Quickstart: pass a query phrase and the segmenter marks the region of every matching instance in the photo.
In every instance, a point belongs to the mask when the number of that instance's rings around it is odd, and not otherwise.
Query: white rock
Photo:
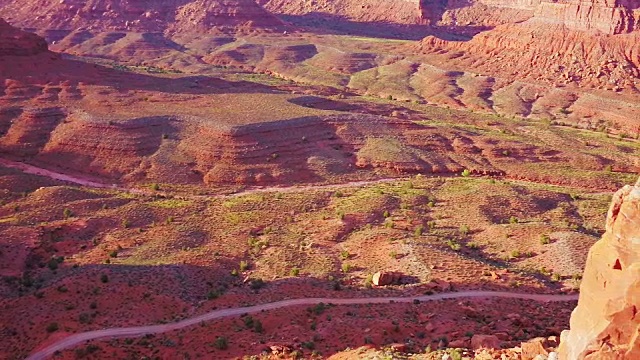
[[[549,354],[547,359],[550,360],[558,360],[558,354],[556,352],[553,352],[549,353]]]

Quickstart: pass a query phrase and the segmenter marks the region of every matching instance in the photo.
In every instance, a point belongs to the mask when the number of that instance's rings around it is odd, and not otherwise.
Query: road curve
[[[532,294],[490,291],[464,291],[409,297],[342,298],[307,298],[293,299],[246,307],[233,308],[216,310],[177,322],[169,324],[119,328],[111,328],[75,334],[65,338],[32,353],[26,360],[38,360],[45,359],[56,352],[70,348],[89,340],[123,337],[137,337],[149,334],[163,333],[191,326],[206,321],[245,314],[249,314],[299,305],[315,305],[321,303],[339,305],[368,304],[380,304],[393,302],[400,303],[410,303],[416,301],[429,301],[464,298],[502,298],[519,299],[545,302],[574,301],[578,299],[578,295],[560,295]]]

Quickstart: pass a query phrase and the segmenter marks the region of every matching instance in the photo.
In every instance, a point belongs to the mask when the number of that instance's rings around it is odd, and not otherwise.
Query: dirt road
[[[158,334],[191,326],[206,321],[245,314],[250,314],[293,306],[314,305],[321,303],[339,305],[368,304],[381,304],[393,302],[400,303],[410,303],[416,301],[422,302],[448,299],[469,298],[500,298],[521,299],[544,302],[569,301],[574,301],[578,299],[578,295],[554,295],[483,291],[465,291],[412,297],[344,298],[307,298],[286,300],[253,306],[215,310],[210,312],[174,323],[168,324],[120,328],[111,328],[75,334],[33,352],[26,360],[37,360],[46,359],[57,351],[68,349],[90,340],[104,339],[122,337],[137,337],[149,334]]]

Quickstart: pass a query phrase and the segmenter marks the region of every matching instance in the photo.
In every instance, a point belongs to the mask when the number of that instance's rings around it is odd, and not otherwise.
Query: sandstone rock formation
[[[128,0],[124,1],[80,0],[70,0],[50,1],[46,0],[26,1],[0,0],[0,15],[14,25],[48,31],[68,31],[81,29],[90,30],[109,30],[177,33],[186,32],[206,33],[216,29],[250,27],[263,28],[283,25],[279,20],[267,12],[252,0],[180,0],[144,1]]]
[[[555,24],[561,24],[570,29],[581,30],[597,30],[606,34],[616,34],[629,33],[639,29],[640,12],[637,10],[640,6],[640,1],[636,0],[572,0],[552,1],[546,0],[541,2],[536,9],[534,19],[538,21]]]
[[[616,193],[609,211],[606,226],[606,234],[590,250],[582,283],[579,302],[571,317],[571,329],[562,333],[559,358],[568,360],[585,359],[620,359],[631,360],[640,358],[640,253],[640,181],[634,186],[627,186]]]

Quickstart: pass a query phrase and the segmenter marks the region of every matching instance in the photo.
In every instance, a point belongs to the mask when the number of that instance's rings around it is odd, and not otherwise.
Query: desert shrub
[[[250,316],[245,316],[243,319],[244,325],[248,328],[253,328],[254,324],[254,321],[252,317]]]
[[[387,210],[386,209],[383,213],[383,217],[386,218],[388,218],[390,215],[389,211]]]
[[[461,174],[461,176],[465,177],[469,177],[471,175],[471,171],[467,169],[465,169]]]
[[[154,191],[156,191],[160,190],[160,188],[159,184],[155,183],[154,183],[150,185],[150,189]]]
[[[340,254],[340,258],[343,260],[347,260],[350,256],[350,253],[346,250],[342,250]]]
[[[294,276],[295,277],[299,275],[300,271],[300,269],[296,267],[295,267],[290,270],[290,276]]]
[[[465,236],[467,236],[470,230],[468,226],[466,225],[462,225],[459,227],[459,231],[460,235]]]
[[[550,243],[550,239],[549,235],[543,234],[540,237],[540,243],[543,245],[549,244]]]
[[[252,290],[258,290],[266,286],[266,284],[262,279],[258,278],[256,279],[251,279],[250,283],[249,285]]]
[[[239,267],[240,271],[243,272],[249,269],[249,263],[247,261],[243,260],[241,262],[240,260]]]
[[[106,274],[102,274],[100,278],[101,282],[104,283],[108,283],[109,281],[108,275]]]
[[[263,324],[259,320],[255,320],[253,326],[254,331],[258,333],[260,333],[264,332]]]
[[[512,215],[509,219],[509,223],[511,224],[515,224],[519,223],[519,219],[517,217],[513,216]]]
[[[234,276],[238,276],[238,274],[239,274],[237,269],[233,269],[231,272],[231,275]]]
[[[228,340],[226,337],[220,336],[222,337],[217,337],[215,341],[213,342],[213,346],[217,349],[222,350],[224,350],[228,349]]]
[[[46,330],[48,333],[52,333],[58,330],[59,330],[59,324],[56,322],[52,322],[47,325]]]
[[[521,257],[521,252],[518,250],[513,250],[511,253],[511,258],[517,258]]]
[[[216,299],[221,295],[219,291],[217,290],[210,290],[207,294],[207,299],[210,300]]]
[[[415,228],[414,232],[415,236],[421,236],[423,234],[424,230],[424,226],[423,225],[419,225]]]
[[[343,273],[347,273],[351,271],[351,265],[347,263],[343,263],[341,266],[342,271]]]
[[[121,223],[122,227],[125,228],[125,229],[130,227],[130,225],[131,225],[129,220],[127,219],[123,219]]]
[[[449,239],[446,243],[451,249],[455,251],[459,251],[461,249],[461,245],[459,244],[454,240]]]
[[[114,250],[110,252],[109,256],[112,258],[116,258],[118,255],[118,251],[116,250]]]
[[[49,260],[48,264],[47,264],[50,270],[54,271],[58,269],[58,265],[59,265],[58,261],[54,258],[53,258]]]
[[[88,324],[92,322],[91,315],[88,313],[80,313],[78,321],[82,324]]]
[[[307,311],[316,315],[320,315],[326,310],[327,306],[323,303],[322,302],[312,307],[307,309]]]
[[[65,208],[63,211],[63,216],[66,220],[67,219],[73,216],[73,212],[68,208]]]
[[[368,274],[366,278],[365,279],[364,283],[366,288],[371,288],[373,285],[373,274]]]

